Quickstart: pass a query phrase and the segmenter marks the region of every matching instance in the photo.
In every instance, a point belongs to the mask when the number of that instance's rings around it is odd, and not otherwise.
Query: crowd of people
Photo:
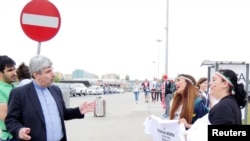
[[[55,77],[53,70],[53,64],[51,60],[45,56],[39,55],[34,56],[30,60],[29,66],[24,63],[20,64],[16,70],[16,62],[8,56],[4,55],[0,55],[0,126],[1,132],[0,137],[0,141],[34,140],[35,141],[66,141],[67,139],[64,120],[79,119],[84,118],[84,115],[90,112],[93,112],[96,105],[95,101],[91,102],[85,102],[78,107],[72,108],[66,108],[61,91],[58,86],[52,85]],[[135,101],[138,105],[140,91],[143,91],[145,103],[151,103],[161,102],[163,109],[163,119],[168,120],[178,119],[180,124],[182,122],[187,130],[192,128],[196,121],[207,116],[207,125],[242,125],[242,120],[241,109],[245,107],[247,103],[247,93],[242,83],[238,83],[237,79],[237,75],[233,70],[227,69],[217,70],[209,83],[207,77],[201,77],[197,82],[192,75],[186,74],[180,74],[174,79],[170,80],[167,75],[163,75],[162,79],[153,78],[152,82],[146,79],[142,82],[136,80],[133,87],[133,92],[135,96]]]
[[[240,109],[244,108],[247,103],[247,93],[242,83],[238,84],[237,78],[237,74],[233,70],[227,69],[221,69],[215,73],[210,82],[208,82],[208,77],[201,77],[197,82],[192,75],[186,74],[181,74],[177,76],[174,80],[169,80],[167,75],[163,75],[162,80],[158,81],[155,77],[151,82],[147,78],[140,85],[137,79],[136,84],[135,82],[134,93],[136,90],[136,104],[138,101],[138,93],[139,89],[142,89],[145,97],[145,102],[148,103],[150,98],[153,103],[157,100],[157,92],[161,93],[161,101],[165,110],[162,118],[169,119],[180,119],[181,122],[184,122],[187,128],[190,128],[193,123],[199,118],[203,117],[204,115],[209,114],[209,119],[211,120],[211,124],[218,124],[217,120],[221,120],[226,123],[218,123],[221,124],[241,124],[241,120],[239,120],[241,116]],[[228,111],[229,110],[221,110],[224,112],[215,109],[222,109],[225,105],[231,103],[235,103],[230,105],[232,109]],[[239,116],[232,119],[239,119],[236,121],[226,121],[225,117],[226,118],[233,117],[232,115],[237,116],[235,115]],[[223,118],[213,118],[219,115],[223,117]],[[160,89],[157,88],[157,85],[160,85]],[[230,113],[223,113],[226,112],[232,112]],[[224,100],[225,99],[231,99],[229,100]],[[221,105],[222,107],[218,106]]]
[[[140,91],[143,92],[145,100],[145,103],[153,102],[151,103],[161,102],[162,106],[165,110],[163,114],[164,119],[169,117],[170,105],[171,100],[176,89],[175,85],[174,80],[170,80],[167,75],[162,76],[162,80],[154,77],[152,81],[150,81],[147,79],[146,79],[141,83],[140,84],[139,80],[135,80],[135,82],[133,88],[133,92],[135,96],[135,100],[137,105],[138,103]]]
[[[204,126],[199,128],[198,124],[205,124],[205,128],[208,128],[208,125],[242,125],[242,115],[241,110],[246,106],[247,102],[247,93],[244,87],[244,83],[238,83],[238,79],[237,75],[233,70],[229,69],[221,69],[216,71],[209,83],[207,77],[201,77],[197,82],[192,75],[186,74],[179,74],[176,78],[174,82],[175,90],[171,91],[168,87],[167,76],[163,76],[163,89],[162,93],[171,93],[171,97],[165,94],[165,107],[164,120],[178,120],[180,125],[182,123],[187,131],[184,138],[188,141],[193,141],[197,137],[195,133],[203,133],[207,133],[207,130],[203,130]],[[154,128],[157,126],[146,127],[148,128]]]

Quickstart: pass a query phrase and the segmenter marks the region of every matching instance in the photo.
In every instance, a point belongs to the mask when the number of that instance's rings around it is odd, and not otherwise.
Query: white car
[[[71,87],[71,91],[73,91],[77,94],[76,95],[82,96],[80,95],[84,95],[85,97],[87,88],[84,84],[80,83],[73,83],[69,86]]]
[[[91,95],[103,95],[104,94],[104,90],[103,87],[94,85],[93,85],[89,87],[88,87],[86,91],[86,94]]]
[[[117,92],[120,93],[124,93],[125,92],[123,88],[117,88]]]

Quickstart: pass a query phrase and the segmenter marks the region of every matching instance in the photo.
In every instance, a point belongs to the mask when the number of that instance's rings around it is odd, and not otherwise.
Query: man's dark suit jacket
[[[172,84],[172,82],[168,80],[167,81],[165,84],[165,96],[168,94],[172,94],[174,92],[171,90]]]
[[[42,109],[39,99],[34,86],[33,82],[30,83],[21,87],[19,87],[12,89],[10,93],[10,97],[8,103],[8,111],[7,116],[5,120],[7,130],[9,130],[11,134],[18,138],[18,133],[20,128],[27,127],[31,129],[30,135],[32,141],[46,141],[46,127],[45,120]],[[58,108],[61,120],[64,136],[61,141],[67,141],[66,131],[65,127],[64,120],[68,120],[78,118],[84,118],[84,115],[81,114],[78,107],[76,108],[65,108],[65,105],[63,100],[62,93],[59,87],[53,85],[48,87],[49,90],[54,98]]]

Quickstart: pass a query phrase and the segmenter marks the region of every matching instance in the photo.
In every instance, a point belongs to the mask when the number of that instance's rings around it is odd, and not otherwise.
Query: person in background
[[[151,94],[152,102],[155,103],[156,99],[156,92],[157,82],[157,78],[154,77],[152,83],[151,81],[150,86]]]
[[[109,87],[107,83],[105,83],[103,87],[104,91],[104,94],[110,94],[110,91]]]
[[[136,80],[133,87],[133,92],[135,96],[136,105],[137,103],[138,105],[138,100],[141,86],[138,80]]]
[[[5,55],[1,55],[0,58],[0,129],[2,133],[0,135],[0,141],[16,141],[16,140],[9,132],[6,127],[5,122],[5,118],[7,114],[7,109],[8,109],[7,105],[9,98],[10,91],[14,88],[13,82],[16,82],[17,78],[16,69],[16,65],[15,61],[11,58]]]
[[[171,84],[171,88],[172,94],[174,94],[176,90],[175,81],[176,80],[172,79],[170,80],[172,85]]]
[[[208,88],[208,79],[205,77],[201,77],[197,82],[196,86],[202,99],[207,107],[209,107],[208,94],[207,90]]]
[[[163,76],[164,81],[163,85],[164,83],[163,91],[164,91],[163,95],[164,93],[164,100],[165,104],[164,102],[165,106],[165,111],[163,115],[164,118],[168,118],[170,109],[170,102],[173,96],[173,92],[171,88],[172,88],[173,85],[171,81],[169,79],[168,81],[168,76],[166,75]]]
[[[161,87],[162,89],[161,84],[162,86],[160,79],[158,79],[156,85],[156,101],[158,102],[160,98],[161,101]]]
[[[179,74],[175,83],[176,89],[173,99],[171,103],[171,107],[170,112],[169,119],[177,119],[181,120],[179,121],[184,123],[184,125],[187,129],[190,128],[193,123],[198,119],[202,117],[208,113],[208,109],[205,104],[200,97],[196,87],[195,88],[196,82],[193,76],[186,74],[180,74],[180,76]]]
[[[164,75],[162,77],[163,81],[161,85],[161,103],[163,107],[164,110],[166,108],[165,101],[165,84],[167,79],[165,78],[168,76]],[[163,114],[163,116],[164,116],[164,115]]]
[[[149,79],[145,79],[143,83],[142,82],[142,87],[144,92],[145,98],[145,102],[148,103],[149,102],[149,98],[148,95],[150,92],[150,84],[148,80]]]
[[[19,81],[18,85],[16,85],[17,87],[20,86],[30,83],[32,80],[31,81],[31,76],[29,71],[29,67],[26,65],[24,64],[26,63],[21,63],[18,67],[16,71],[17,75],[17,77]]]
[[[10,131],[14,136],[20,140],[43,141],[67,141],[67,138],[64,120],[77,119],[84,118],[85,114],[89,112],[93,112],[96,106],[96,102],[85,102],[78,107],[72,108],[66,108],[63,99],[62,93],[59,87],[52,84],[55,77],[55,73],[53,72],[52,63],[50,59],[41,55],[37,55],[31,58],[29,66],[30,72],[33,79],[32,82],[21,87],[17,87],[12,89],[10,93],[10,97],[8,103],[8,110],[5,122],[8,131]]]
[[[218,103],[211,107],[211,108],[208,115],[209,120],[212,125],[241,125],[242,123],[242,118],[241,109],[245,107],[247,103],[246,96],[247,98],[247,93],[242,83],[238,84],[238,80],[237,76],[235,72],[229,69],[222,69],[218,71],[217,71],[212,78],[212,80],[210,83],[210,95],[211,95],[218,100],[219,100]]]

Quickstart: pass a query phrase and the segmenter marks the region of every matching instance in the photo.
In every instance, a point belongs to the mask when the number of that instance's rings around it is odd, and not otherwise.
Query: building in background
[[[126,86],[128,85],[126,80],[120,80],[120,75],[118,75],[114,73],[109,73],[101,76],[101,78],[97,77],[99,76],[92,73],[88,72],[84,70],[79,69],[75,69],[72,73],[73,74],[63,74],[59,72],[56,72],[58,78],[60,78],[59,82],[60,81],[66,83],[83,83],[87,86],[91,85],[95,85],[104,86],[105,84],[111,86],[125,88],[130,86]],[[128,89],[129,90],[131,88],[128,88]]]
[[[81,79],[92,78],[96,78],[97,80],[98,76],[92,73],[85,71],[86,70],[75,69],[72,74],[72,78],[73,80],[76,79]]]

